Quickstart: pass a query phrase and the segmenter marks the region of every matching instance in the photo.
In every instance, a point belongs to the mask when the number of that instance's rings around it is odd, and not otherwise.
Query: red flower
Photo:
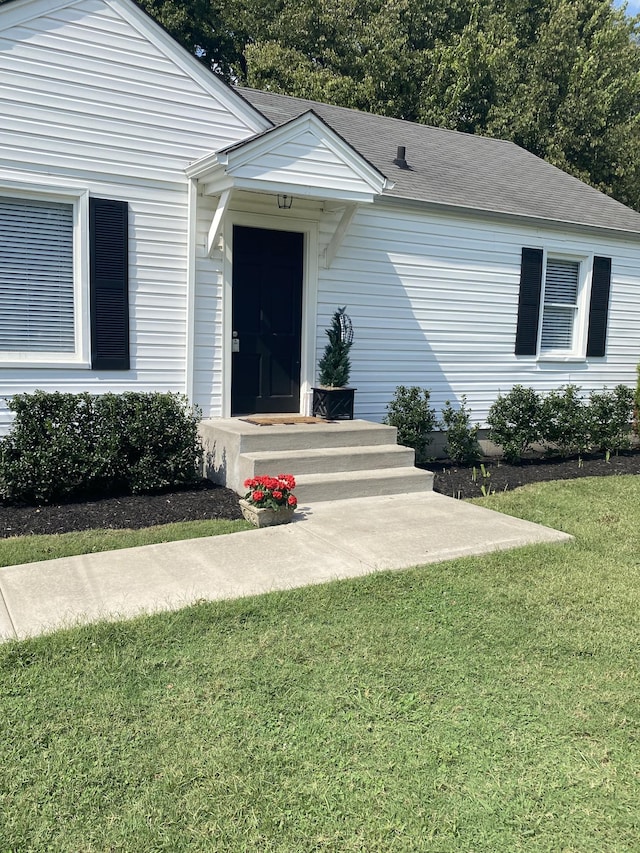
[[[288,474],[279,474],[278,478],[287,490],[293,490],[296,485],[295,480],[293,476]]]
[[[259,490],[255,490],[252,494],[252,499],[256,502],[260,502],[264,497],[264,492],[263,492]]]
[[[289,495],[288,500],[287,498],[287,503],[290,507],[294,507],[294,509],[297,505],[297,498],[293,495]]]
[[[273,498],[277,501],[281,500],[283,496],[283,493],[279,490],[275,489],[272,494]]]

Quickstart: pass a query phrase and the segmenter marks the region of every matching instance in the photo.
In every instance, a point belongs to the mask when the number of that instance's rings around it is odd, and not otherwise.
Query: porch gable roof
[[[226,190],[238,189],[271,193],[285,193],[290,195],[353,203],[369,203],[392,185],[387,178],[311,109],[287,122],[269,129],[246,140],[201,158],[190,165],[187,170],[188,177],[198,179],[207,194],[218,195]]]

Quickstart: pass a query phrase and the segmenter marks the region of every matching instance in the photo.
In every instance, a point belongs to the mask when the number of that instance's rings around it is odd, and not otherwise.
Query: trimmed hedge
[[[11,431],[0,443],[0,499],[7,503],[40,503],[107,494],[146,493],[193,483],[200,478],[199,468],[203,453],[197,432],[198,416],[190,409],[186,397],[171,393],[76,394],[38,392],[16,395],[7,403],[15,416]]]

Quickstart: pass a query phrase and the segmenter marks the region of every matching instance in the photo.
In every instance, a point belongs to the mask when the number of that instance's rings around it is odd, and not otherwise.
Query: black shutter
[[[594,256],[589,317],[589,323],[587,347],[587,357],[601,357],[605,355],[611,273],[611,258]]]
[[[515,351],[515,355],[535,355],[537,350],[538,329],[539,323],[542,277],[543,253],[542,249],[522,248],[520,284]]]
[[[90,296],[92,369],[129,370],[128,247],[128,202],[90,198]]]

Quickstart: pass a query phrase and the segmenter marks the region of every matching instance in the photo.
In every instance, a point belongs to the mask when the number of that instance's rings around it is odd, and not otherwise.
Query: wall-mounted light
[[[282,194],[278,194],[277,198],[278,208],[281,209],[289,209],[292,207],[293,197],[290,195]]]

